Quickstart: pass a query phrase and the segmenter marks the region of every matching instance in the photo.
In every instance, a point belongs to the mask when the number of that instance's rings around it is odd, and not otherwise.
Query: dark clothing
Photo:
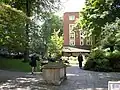
[[[83,61],[83,58],[81,54],[78,56],[78,61]]]
[[[83,58],[81,54],[78,56],[79,67],[80,67],[81,69],[82,65]]]
[[[79,66],[81,69],[82,65],[82,61],[79,62]]]
[[[37,66],[36,62],[37,58],[36,56],[32,56],[31,59],[30,63],[31,67],[36,67]]]

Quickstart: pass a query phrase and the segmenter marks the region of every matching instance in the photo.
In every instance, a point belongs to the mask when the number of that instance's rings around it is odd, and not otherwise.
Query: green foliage
[[[6,1],[8,0],[3,0],[3,2],[10,5],[15,8],[19,10],[22,10],[28,17],[32,17],[33,20],[32,21],[37,19],[38,21],[38,19],[41,20],[41,19],[44,20],[49,12],[53,12],[55,10],[59,8],[60,4],[60,0],[14,0]],[[31,25],[30,27],[30,22],[26,21],[26,22],[25,26],[26,24],[25,35],[26,33],[25,38],[26,36],[25,41],[26,41],[25,48],[24,56],[24,60],[28,60],[29,48],[30,50],[31,46],[28,45],[33,45],[31,49],[35,49],[37,47],[33,47],[33,46],[37,46],[32,44],[34,43],[32,42],[36,41],[34,39],[28,40],[31,38],[33,38],[29,36],[31,29],[30,31]],[[38,31],[34,28],[33,30],[36,30],[36,32]]]
[[[38,25],[33,21],[31,21],[30,24],[31,28],[30,26],[29,38],[30,36],[30,45],[29,43],[30,48],[29,46],[31,52],[33,52],[40,53],[41,49],[41,48],[43,45],[42,46],[43,40],[42,36],[41,38],[41,33],[40,26]]]
[[[90,59],[102,59],[106,56],[104,56],[104,51],[100,50],[98,49],[100,48],[95,48],[94,50],[93,48],[91,55],[90,54]]]
[[[120,1],[118,0],[86,0],[86,5],[82,12],[80,13],[80,17],[81,17],[78,23],[80,27],[81,28],[86,31],[86,32],[89,37],[90,34],[93,38],[92,37],[93,43],[93,47],[95,47],[98,49],[93,50],[91,53],[85,66],[85,69],[88,69],[100,71],[120,71],[120,63],[119,65],[120,59],[119,61],[120,55],[120,35],[120,13],[120,9],[118,5],[120,5]]]
[[[19,31],[19,29],[17,29],[21,26],[22,27],[24,31],[21,31],[21,32],[23,35],[23,37],[17,38],[19,37],[15,38],[19,40],[13,41],[16,42],[16,44],[12,44],[15,45],[10,48],[14,49],[18,48],[17,49],[19,48],[15,46],[17,46],[19,45],[20,49],[22,48],[22,51],[27,48],[28,51],[30,48],[30,51],[37,52],[39,53],[40,51],[44,52],[47,45],[46,46],[46,42],[45,42],[43,37],[47,37],[45,36],[46,34],[43,35],[43,32],[45,32],[50,33],[46,31],[42,31],[41,32],[40,25],[39,25],[34,22],[40,22],[46,20],[49,14],[49,13],[54,12],[59,9],[61,5],[60,4],[60,0],[36,0],[38,1],[34,0],[1,0],[0,3],[4,3],[10,5],[10,6],[15,8],[15,9],[23,11],[24,12],[20,12],[23,13],[23,14],[25,13],[28,17],[32,17],[30,22],[28,21],[22,21],[23,16],[22,15],[21,13],[21,15],[18,20],[20,21],[17,21],[13,20],[13,22],[10,21],[12,21],[11,19],[7,21],[5,23],[11,22],[11,23],[8,23],[12,25],[15,26],[11,28]],[[54,21],[50,22],[51,23],[55,22],[57,24],[53,25],[53,27],[60,27],[56,25],[61,25],[61,23],[57,22],[56,19]],[[25,45],[24,46],[23,48],[20,43],[17,45],[17,42],[21,40],[22,41],[24,41],[24,43],[21,43]],[[13,16],[18,17],[17,14],[13,14]],[[14,22],[15,24],[19,26],[18,27],[13,25]],[[9,43],[7,39],[6,43],[9,45]],[[3,39],[0,39],[1,42],[3,42]],[[7,25],[7,27],[5,28],[7,28],[11,27]],[[24,26],[19,25],[19,24],[23,24]],[[7,13],[6,11],[3,15]],[[53,17],[52,18],[56,18],[55,16]],[[9,17],[11,18],[11,16],[7,16]],[[7,17],[6,15],[5,19]],[[15,33],[14,33],[15,35],[17,34]],[[11,37],[12,39],[14,38],[12,37]],[[8,47],[7,44],[6,47]],[[10,40],[11,41],[12,43],[12,40]],[[25,26],[26,24],[26,28]],[[55,29],[57,28],[53,28]],[[21,36],[20,34],[19,36]],[[9,15],[9,12],[8,13]],[[19,23],[20,22],[22,23]]]
[[[111,71],[112,70],[110,66],[109,59],[106,58],[106,53],[105,55],[106,52],[97,48],[97,49],[92,51],[88,59],[86,64],[85,65],[84,69],[92,70],[99,71]]]
[[[30,14],[30,16],[33,16],[35,14],[40,17],[41,16],[43,16],[47,13],[45,12],[50,12],[56,10],[60,8],[60,0],[4,0],[0,1],[3,2],[12,6],[13,7],[19,9],[17,10],[22,10],[23,12],[27,14],[28,10]]]
[[[119,48],[120,44],[119,42],[120,38],[120,30],[119,32],[120,28],[120,19],[116,19],[116,21],[110,24],[106,24],[103,28],[103,32],[101,34],[101,38],[102,36],[101,41],[101,46],[103,46],[103,48],[110,48],[110,51],[113,52],[115,50],[120,50]]]
[[[42,53],[44,57],[45,54],[47,54],[49,43],[51,43],[51,37],[53,34],[55,29],[56,32],[56,30],[60,30],[59,34],[57,35],[62,36],[63,32],[63,29],[62,20],[60,19],[61,18],[55,15],[50,13],[43,23],[42,24],[41,26],[33,22],[30,23],[31,28],[30,29],[30,35],[29,33],[30,39],[30,50],[33,51],[31,52]]]
[[[120,9],[115,6],[120,4],[119,0],[87,0],[86,3],[86,5],[82,12],[80,14],[80,18],[79,22],[80,28],[81,28],[86,31],[88,35],[92,35],[93,37],[93,45],[99,43],[100,39],[101,41],[101,36],[102,28],[107,22],[110,23],[115,21],[117,16],[118,18],[120,17],[119,12],[120,14]]]
[[[108,55],[107,59],[109,59],[109,62],[114,71],[120,71],[119,68],[120,70],[120,51],[115,51],[111,53],[109,54],[111,55]]]
[[[59,34],[58,32],[58,36],[60,36],[61,37],[63,33],[63,26],[62,21],[60,17],[53,14],[53,13],[49,13],[51,14],[48,14],[48,16],[45,20],[43,24],[41,25],[40,32],[40,36],[42,39],[40,43],[41,43],[41,49],[43,53],[44,51],[44,55],[47,53],[49,45],[51,42],[51,37],[56,30],[57,33],[57,30],[60,30]]]
[[[85,65],[84,69],[90,70],[101,71],[120,71],[120,51],[114,50],[116,51],[111,52],[109,48],[108,50],[108,48],[104,50],[99,48],[97,49],[92,51],[88,59],[86,64]]]
[[[45,21],[42,25],[41,28],[44,39],[46,43],[49,42],[50,39],[52,34],[54,31],[55,30],[60,30],[59,36],[62,36],[63,32],[63,28],[62,19],[58,16],[57,16],[52,13],[51,12],[48,16],[48,19],[47,17]]]
[[[2,3],[0,3],[0,35],[1,33],[0,40],[0,46],[2,46],[6,47],[11,50],[16,51],[23,51],[25,46],[25,25],[27,18],[27,16],[21,11],[17,10],[14,8],[12,8],[8,5],[6,5]]]
[[[85,66],[85,69],[90,69],[100,71],[120,71],[119,68],[120,70],[120,42],[119,44],[120,38],[120,19],[116,18],[118,19],[114,20],[116,21],[110,24],[107,23],[102,29],[101,38],[101,44],[97,47],[100,47],[96,50],[98,51],[92,51],[88,59],[88,61]]]
[[[52,54],[53,57],[57,58],[61,56],[62,55],[63,41],[63,36],[59,36],[60,30],[56,31],[58,32],[54,31],[54,32],[52,36],[51,35],[50,43],[48,43],[48,52]]]

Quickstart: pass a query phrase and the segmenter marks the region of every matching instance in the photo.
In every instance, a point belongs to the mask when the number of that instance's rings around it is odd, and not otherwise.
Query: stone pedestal
[[[57,62],[58,63],[53,62],[55,63],[49,63],[43,67],[43,77],[46,82],[46,83],[56,85],[60,85],[62,81],[64,81],[66,78],[67,80],[66,75],[66,66],[64,64]]]

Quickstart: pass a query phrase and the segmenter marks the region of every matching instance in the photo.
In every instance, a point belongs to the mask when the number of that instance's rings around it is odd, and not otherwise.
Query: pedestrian
[[[31,60],[30,62],[31,68],[32,70],[31,71],[33,75],[36,70],[37,64],[37,59],[39,62],[39,57],[37,57],[35,53],[31,56]]]
[[[82,64],[83,58],[81,52],[78,57],[79,67],[80,68],[82,68]]]

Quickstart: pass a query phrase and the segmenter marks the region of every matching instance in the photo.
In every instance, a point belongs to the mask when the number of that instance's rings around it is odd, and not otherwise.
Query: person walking
[[[31,60],[30,63],[31,67],[32,71],[31,69],[32,74],[34,74],[35,70],[36,72],[37,60],[39,61],[39,59],[36,55],[35,53],[31,56]]]
[[[78,57],[79,67],[80,68],[82,68],[82,64],[83,58],[81,52]]]

